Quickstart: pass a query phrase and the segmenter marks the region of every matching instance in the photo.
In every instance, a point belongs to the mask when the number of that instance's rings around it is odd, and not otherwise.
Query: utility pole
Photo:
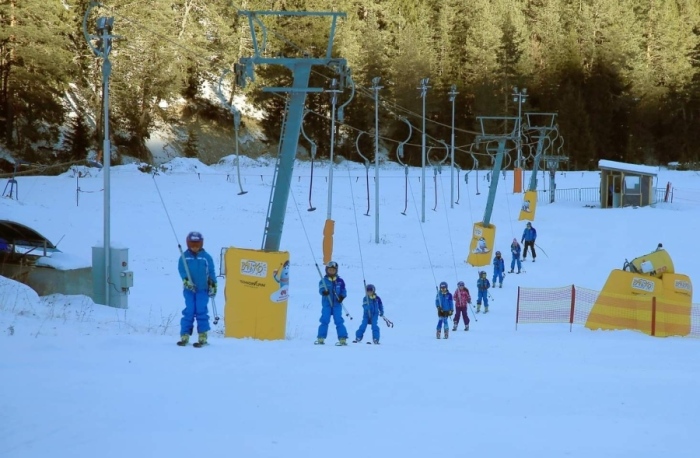
[[[374,77],[372,80],[372,88],[374,93],[375,105],[375,243],[379,244],[379,127],[378,106],[379,100],[378,93],[383,87],[378,85],[381,79],[380,77]]]
[[[451,191],[450,208],[454,208],[454,169],[455,165],[454,160],[455,138],[455,104],[456,96],[459,92],[456,92],[456,85],[453,84],[449,93],[450,99],[449,99],[452,104],[452,112],[451,135]]]
[[[421,172],[422,198],[422,204],[421,221],[425,223],[425,183],[426,151],[426,97],[428,88],[429,78],[423,78],[420,82],[420,87],[417,88],[421,91],[420,95],[422,98],[422,166]]]
[[[87,32],[87,18],[93,7],[100,5],[95,2],[91,2],[83,20],[83,32],[86,40],[95,55],[103,59],[102,72],[103,98],[103,185],[104,189],[103,216],[104,274],[104,305],[110,306],[110,250],[111,246],[110,219],[110,202],[111,198],[110,191],[110,181],[111,147],[109,129],[109,78],[111,74],[111,63],[109,59],[113,40],[120,37],[111,34],[114,22],[114,17],[99,17],[96,24],[98,35],[92,35]],[[92,40],[97,40],[97,46],[93,46]]]
[[[517,147],[517,158],[516,169],[519,169],[517,173],[523,174],[521,170],[523,167],[522,160],[521,139],[522,117],[522,104],[528,97],[526,87],[519,91],[518,87],[513,87],[513,101],[518,103],[518,113],[516,135],[515,139]],[[522,174],[521,176],[520,182],[521,184],[520,189],[515,189],[514,192],[522,192]]]
[[[327,92],[331,93],[331,100],[332,108],[330,150],[329,177],[328,195],[327,218],[329,220],[331,219],[332,203],[333,172],[334,158],[334,153],[336,114],[337,97],[340,92],[342,92],[338,87],[338,82],[336,78],[331,79],[331,87]]]

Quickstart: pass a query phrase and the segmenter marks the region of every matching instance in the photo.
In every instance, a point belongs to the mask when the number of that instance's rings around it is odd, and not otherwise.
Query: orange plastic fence
[[[692,304],[690,311],[690,325],[688,329],[687,320],[677,318],[684,313],[687,318],[687,307],[681,308],[676,304],[648,296],[633,297],[610,294],[572,285],[558,288],[519,288],[516,312],[516,330],[518,324],[539,323],[569,323],[604,329],[633,329],[654,336],[684,335],[689,337],[700,338],[700,304]],[[609,304],[604,314],[591,315],[595,302]]]

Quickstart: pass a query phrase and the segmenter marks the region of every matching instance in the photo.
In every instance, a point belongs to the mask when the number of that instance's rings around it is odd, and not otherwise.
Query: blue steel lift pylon
[[[484,217],[482,222],[474,223],[468,255],[466,262],[473,266],[484,266],[490,264],[492,251],[495,238],[496,228],[490,221],[495,200],[498,183],[504,155],[506,142],[514,139],[517,134],[517,117],[498,117],[482,116],[478,118],[481,128],[481,134],[477,136],[475,143],[495,141],[499,144],[493,166],[492,174]],[[499,131],[508,133],[489,133]],[[506,129],[502,128],[505,122]],[[511,122],[513,127],[509,129]]]
[[[314,88],[308,87],[312,66],[327,66],[335,69],[339,75],[339,89],[344,89],[349,73],[345,59],[332,57],[332,48],[338,17],[345,18],[347,14],[339,12],[268,11],[239,11],[240,15],[247,17],[251,33],[254,56],[241,58],[234,68],[238,86],[244,87],[248,79],[254,80],[255,76],[254,70],[256,65],[281,65],[288,68],[293,73],[293,82],[291,87],[271,87],[263,88],[264,92],[288,93],[287,113],[281,129],[279,155],[275,169],[262,246],[264,251],[279,251],[293,171],[294,162],[300,134],[305,102],[307,94],[323,92],[324,88]],[[305,54],[301,57],[265,57],[265,50],[267,39],[267,30],[265,24],[258,18],[262,16],[316,17],[330,17],[332,22],[325,53],[323,57],[312,57]],[[263,34],[260,41],[257,33]]]

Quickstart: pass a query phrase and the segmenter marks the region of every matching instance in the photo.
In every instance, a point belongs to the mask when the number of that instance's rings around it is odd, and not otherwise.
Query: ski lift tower
[[[317,66],[332,67],[339,75],[339,90],[345,89],[349,73],[345,59],[332,57],[333,42],[338,18],[345,18],[347,13],[337,12],[271,11],[239,11],[240,15],[247,17],[251,33],[253,52],[251,57],[241,58],[234,68],[237,85],[244,87],[248,79],[255,81],[255,65],[280,65],[289,69],[293,76],[292,87],[264,87],[263,92],[287,93],[287,109],[281,129],[279,153],[275,169],[262,246],[263,251],[278,251],[280,245],[296,154],[304,112],[304,107],[307,93],[321,93],[325,89],[309,87],[309,81],[312,67]],[[312,57],[306,51],[300,57],[270,56],[266,53],[267,37],[267,28],[260,18],[264,16],[308,17],[331,17],[331,27],[324,56]]]
[[[490,221],[495,201],[496,193],[505,150],[506,141],[514,141],[519,132],[517,128],[518,122],[518,117],[490,116],[477,116],[482,131],[476,138],[475,142],[478,146],[482,142],[497,142],[498,146],[497,152],[494,160],[492,174],[484,217],[482,222],[474,223],[467,262],[473,266],[484,266],[490,264],[492,255],[492,250],[495,237],[496,228]]]

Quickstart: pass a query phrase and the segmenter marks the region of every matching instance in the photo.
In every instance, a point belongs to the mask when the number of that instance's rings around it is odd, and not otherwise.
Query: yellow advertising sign
[[[489,265],[491,261],[496,230],[496,226],[491,224],[487,227],[483,226],[482,222],[474,223],[472,236],[470,244],[469,253],[466,262],[475,267]]]
[[[285,339],[286,331],[287,304],[289,292],[290,265],[288,252],[271,252],[231,247],[225,253],[226,278],[225,289],[225,336],[239,338],[251,337],[256,339],[277,340]]]
[[[526,191],[524,195],[518,220],[525,220],[534,221],[537,203],[537,191]]]

